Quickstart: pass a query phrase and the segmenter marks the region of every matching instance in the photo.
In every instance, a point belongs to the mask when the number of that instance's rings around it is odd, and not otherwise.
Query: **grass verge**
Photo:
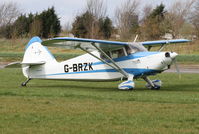
[[[85,134],[100,133],[110,134],[133,133],[157,133],[168,134],[180,133],[184,134],[189,133],[199,133],[199,82],[198,84],[199,74],[182,74],[182,78],[178,79],[178,74],[167,73],[152,77],[152,79],[160,79],[165,83],[161,90],[157,91],[148,90],[144,87],[145,82],[141,80],[136,81],[136,90],[129,92],[117,90],[117,85],[121,82],[82,82],[60,81],[38,80],[33,80],[24,88],[20,87],[20,83],[25,80],[19,69],[1,69],[0,72],[0,123],[0,133],[7,133],[23,134],[30,133],[42,133],[46,134],[55,133]]]

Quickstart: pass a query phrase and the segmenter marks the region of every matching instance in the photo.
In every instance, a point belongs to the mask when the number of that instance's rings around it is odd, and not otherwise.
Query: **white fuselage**
[[[56,79],[77,80],[100,81],[113,80],[117,80],[123,78],[124,76],[119,72],[108,65],[102,62],[89,54],[85,54],[62,62],[58,62],[54,60],[49,61],[42,65],[33,66],[29,67],[27,66],[23,66],[23,72],[25,76],[30,78],[47,79]],[[169,64],[170,66],[172,62],[172,58],[171,58],[165,57],[165,52],[138,52],[130,55],[117,58],[114,59],[115,63],[120,67],[126,72],[130,74],[134,75],[135,78],[138,77],[159,73],[167,69],[168,69]],[[93,54],[100,58],[100,54],[97,50],[91,53]],[[175,57],[177,53],[173,53],[173,57]],[[170,52],[171,56],[172,57],[172,52],[171,54]]]

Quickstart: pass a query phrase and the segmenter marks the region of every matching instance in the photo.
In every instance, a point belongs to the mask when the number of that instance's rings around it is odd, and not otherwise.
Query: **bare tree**
[[[199,2],[198,0],[195,4],[194,11],[192,12],[191,21],[194,26],[197,37],[199,38]]]
[[[148,4],[146,5],[145,5],[142,11],[142,17],[141,22],[143,22],[151,13],[153,9],[152,5]]]
[[[104,1],[105,0],[87,0],[87,2],[86,11],[87,11],[91,14],[97,19],[104,18],[106,15],[107,11],[107,7]]]
[[[99,21],[97,21],[101,18],[105,18],[106,16],[107,11],[107,7],[104,1],[105,0],[87,0],[86,12],[87,12],[93,16],[93,17],[90,22],[87,26],[87,30],[89,31],[90,38],[100,38],[98,37],[99,35],[99,23],[98,25]]]
[[[0,4],[0,26],[2,26],[13,23],[15,19],[19,16],[20,12],[19,7],[18,9],[17,3],[10,2],[8,3],[4,3]]]
[[[184,2],[183,2],[179,0],[180,1],[177,1],[172,5],[168,11],[167,16],[166,14],[166,19],[167,19],[170,25],[170,27],[173,38],[176,38],[180,33],[180,29],[182,28],[186,21],[190,13],[192,7],[195,1],[196,0],[192,0]]]
[[[127,40],[132,39],[133,33],[135,36],[138,25],[138,10],[139,4],[138,0],[127,0],[120,6],[122,7],[118,7],[115,12],[116,22],[116,24],[118,28],[121,39]]]

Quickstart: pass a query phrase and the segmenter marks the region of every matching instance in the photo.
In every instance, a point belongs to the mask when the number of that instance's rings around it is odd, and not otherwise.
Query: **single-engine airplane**
[[[103,81],[126,80],[118,85],[118,89],[125,90],[131,90],[135,88],[134,79],[141,78],[147,82],[146,87],[150,89],[160,89],[161,85],[162,85],[160,80],[150,80],[148,76],[157,74],[169,69],[173,62],[175,64],[175,59],[178,54],[174,52],[161,52],[164,47],[168,44],[179,43],[185,43],[190,41],[186,39],[165,40],[153,41],[139,42],[133,41],[135,42],[124,42],[112,41],[89,39],[78,38],[64,37],[59,37],[50,39],[43,41],[38,37],[33,37],[29,42],[25,49],[25,53],[23,59],[21,63],[24,76],[28,79],[22,83],[22,86],[26,86],[27,83],[32,79],[43,79],[72,80],[95,81]],[[46,46],[57,47],[61,47],[69,49],[81,49],[87,53],[62,62],[57,62],[53,55],[49,52]],[[151,47],[160,45],[159,50],[154,52],[150,51]]]

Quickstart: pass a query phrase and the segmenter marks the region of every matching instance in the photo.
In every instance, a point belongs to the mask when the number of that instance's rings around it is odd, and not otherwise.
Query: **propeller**
[[[178,66],[176,58],[174,58],[173,61],[174,64],[177,72],[179,75],[179,79],[181,79],[181,75],[180,70]]]

